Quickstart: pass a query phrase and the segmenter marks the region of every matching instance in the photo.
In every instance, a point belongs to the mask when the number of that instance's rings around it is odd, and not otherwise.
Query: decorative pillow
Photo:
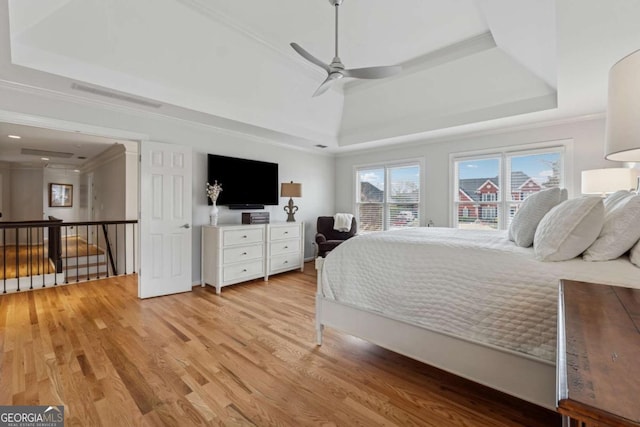
[[[620,190],[606,197],[604,200],[605,214],[609,210],[613,208],[617,203],[634,194],[627,190]]]
[[[560,201],[562,202],[568,200],[568,190],[566,188],[562,188],[564,189],[561,189]]]
[[[629,257],[631,262],[637,266],[640,267],[640,241],[634,245],[630,252]]]
[[[608,209],[605,203],[605,211],[604,224],[599,236],[591,246],[584,252],[583,257],[586,261],[605,261],[618,258],[632,248],[636,242],[640,239],[640,196],[636,195],[631,195],[623,198]]]
[[[596,239],[599,235],[604,223],[604,206],[601,196],[586,196],[565,201],[552,208],[539,223],[534,236],[534,253],[537,259],[544,261],[561,261],[575,258],[587,249]]]
[[[548,212],[555,206],[560,203],[561,191],[559,188],[550,188],[531,195],[524,200],[513,218],[509,228],[509,238],[515,242],[517,246],[528,247],[533,244],[535,232],[538,225],[547,212]]]

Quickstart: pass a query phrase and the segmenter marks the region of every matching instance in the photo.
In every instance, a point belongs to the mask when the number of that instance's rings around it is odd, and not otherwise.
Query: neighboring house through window
[[[522,202],[529,196],[547,188],[564,187],[565,154],[566,146],[553,146],[532,150],[502,151],[489,153],[452,155],[453,181],[453,226],[460,228],[491,229],[506,229]]]
[[[358,231],[362,233],[392,229],[419,226],[420,222],[419,214],[421,171],[421,166],[418,161],[407,162],[361,167],[356,167],[356,213],[358,224]]]

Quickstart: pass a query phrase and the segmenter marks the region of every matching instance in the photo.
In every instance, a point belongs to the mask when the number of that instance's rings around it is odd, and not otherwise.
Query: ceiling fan
[[[305,59],[325,70],[328,75],[324,81],[318,88],[313,95],[314,97],[326,92],[334,81],[345,77],[365,79],[377,79],[391,76],[401,71],[402,66],[382,66],[352,69],[346,69],[338,54],[338,14],[339,7],[344,0],[328,0],[331,5],[335,6],[335,56],[330,64],[326,64],[321,61],[312,55],[296,43],[290,44],[293,49]]]

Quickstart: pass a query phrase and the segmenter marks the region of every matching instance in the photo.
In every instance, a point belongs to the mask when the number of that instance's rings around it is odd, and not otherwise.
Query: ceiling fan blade
[[[376,66],[378,67],[373,67],[353,69],[344,70],[343,73],[345,77],[348,77],[364,79],[370,79],[385,78],[394,75],[398,73],[402,70],[402,66]]]
[[[320,67],[329,73],[330,69],[328,65],[324,63],[312,55],[296,43],[290,43],[291,47],[299,54],[306,59],[312,63]]]
[[[340,73],[335,72],[330,74],[329,74],[327,78],[325,80],[318,88],[314,93],[313,96],[314,97],[318,96],[326,92],[330,87],[333,81],[343,77]]]

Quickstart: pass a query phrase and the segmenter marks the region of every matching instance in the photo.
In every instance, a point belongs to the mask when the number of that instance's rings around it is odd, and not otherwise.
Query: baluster
[[[131,246],[133,253],[133,269],[132,273],[134,273],[138,271],[136,268],[136,228],[137,222],[135,222],[131,225],[131,229],[134,231],[130,234],[133,236],[132,240],[132,246]]]
[[[68,277],[67,273],[68,267],[68,257],[68,226],[65,226],[65,251],[63,259],[64,259],[63,265],[63,269],[65,280],[65,284],[68,284]]]
[[[16,260],[16,270],[15,274],[17,283],[17,291],[20,291],[19,267],[20,252],[19,251],[19,228],[16,228],[16,238],[15,242]]]
[[[128,274],[127,273],[127,259],[126,255],[127,249],[127,225],[125,224],[124,240],[125,254],[124,271],[124,275]],[[135,252],[134,255],[135,257]]]
[[[87,276],[86,278],[88,281],[89,277],[89,267],[90,259],[89,254],[90,256],[89,237],[89,225],[87,225],[87,233],[86,252],[86,258],[85,256],[86,262],[86,274]]]
[[[38,227],[40,228],[38,229],[42,231],[42,240],[41,238],[42,246],[41,244],[42,250],[42,288],[46,287],[45,279],[49,269],[49,266],[47,258],[47,252],[45,251],[44,236],[44,227]]]
[[[58,255],[58,251],[61,251],[61,247],[57,247],[60,244],[61,230],[60,226],[55,228],[50,228],[49,242],[54,241],[54,245],[50,247],[54,253],[49,254],[50,260],[53,256],[54,268],[54,286],[57,286],[57,271]],[[50,235],[53,234],[53,236]]]
[[[76,282],[79,282],[79,257],[78,259],[79,253],[79,228],[77,228],[76,231],[77,234],[76,239],[76,249],[75,253],[76,263]]]
[[[107,251],[107,253],[105,253],[106,271],[106,277],[109,278],[110,274],[109,275],[110,261],[109,254],[111,254],[110,247],[110,241],[108,237],[108,231],[109,224],[103,225],[103,227],[105,234],[105,248]],[[112,258],[111,261],[113,262]],[[117,229],[117,224],[116,227]],[[115,276],[115,271],[114,274]]]
[[[28,231],[28,235],[27,266],[29,276],[30,280],[30,287],[29,289],[33,290],[33,274],[32,267],[33,261],[32,259],[33,255],[32,250],[33,252],[32,239],[32,232],[33,228],[29,226]]]
[[[7,257],[6,250],[7,245],[6,236],[6,229],[3,229],[3,293],[7,294],[6,287],[7,272],[6,261]]]
[[[116,240],[115,247],[116,247],[115,254],[115,262],[116,270],[113,275],[117,275],[119,274],[118,261],[119,257],[118,256],[118,252],[119,248],[118,243],[118,224],[116,224],[115,227],[115,242]],[[122,224],[125,226],[126,228],[126,224]],[[125,257],[126,255],[126,249],[125,251]]]
[[[95,243],[96,251],[96,278],[98,279],[100,278],[99,253],[99,233],[98,224],[95,225],[96,229],[96,245]]]

